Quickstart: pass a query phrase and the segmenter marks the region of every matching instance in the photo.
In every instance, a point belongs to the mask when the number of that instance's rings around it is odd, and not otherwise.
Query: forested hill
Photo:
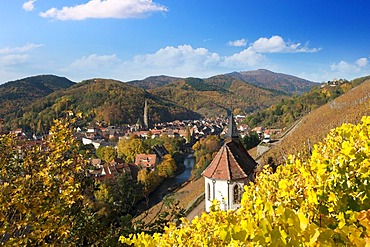
[[[268,70],[262,69],[258,69],[260,70],[237,72],[226,74],[226,75],[252,84],[258,86],[265,88],[273,89],[285,92],[289,94],[300,94],[309,91],[313,86],[317,85],[317,83],[300,78],[295,76],[279,73],[272,72]]]
[[[193,78],[179,79],[174,82],[148,90],[152,94],[160,96],[174,102],[179,105],[183,106],[204,116],[226,115],[230,109],[234,109],[234,114],[244,114],[252,112],[259,109],[264,109],[275,103],[279,102],[283,98],[288,97],[285,93],[273,90],[264,89],[227,76],[216,76],[207,79]]]
[[[84,124],[94,121],[101,121],[107,124],[131,124],[136,123],[139,118],[142,118],[145,99],[148,99],[149,111],[150,120],[154,122],[167,121],[177,119],[199,119],[200,115],[188,110],[173,103],[151,94],[141,88],[135,87],[119,81],[103,79],[91,79],[79,83],[63,91],[57,91],[42,98],[23,108],[18,111],[18,117],[14,114],[6,116],[5,123],[11,123],[12,128],[16,126],[29,127],[34,130],[40,131],[43,125],[50,126],[53,119],[63,116],[66,109],[83,113]]]
[[[128,84],[136,86],[148,90],[146,89],[151,89],[169,84],[179,80],[181,80],[181,78],[171,77],[162,75],[160,76],[151,76],[146,78],[142,80],[136,80],[127,82]]]
[[[51,75],[39,75],[5,83],[5,84],[0,85],[0,118],[3,118],[7,115],[13,113],[23,107],[29,104],[35,100],[44,97],[53,92],[60,90],[65,89],[75,84],[75,82],[73,82],[64,77],[62,77]]]

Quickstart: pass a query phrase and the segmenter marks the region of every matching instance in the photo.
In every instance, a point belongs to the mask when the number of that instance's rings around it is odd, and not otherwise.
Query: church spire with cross
[[[236,141],[234,142],[239,142],[239,136],[236,123],[232,113],[231,114],[229,118],[229,122],[228,131],[226,135],[226,139],[229,140]]]

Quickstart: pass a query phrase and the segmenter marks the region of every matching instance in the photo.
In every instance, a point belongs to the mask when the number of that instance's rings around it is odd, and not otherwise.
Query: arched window
[[[210,200],[211,200],[211,194],[210,185],[211,184],[207,183],[207,199]]]
[[[240,187],[238,184],[235,184],[233,188],[233,203],[235,204],[239,204],[241,202],[241,198],[242,194]]]

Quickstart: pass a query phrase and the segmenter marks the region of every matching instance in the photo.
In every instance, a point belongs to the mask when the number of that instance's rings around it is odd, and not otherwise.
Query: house
[[[163,157],[168,154],[169,154],[169,153],[166,148],[162,145],[158,146],[160,145],[155,145],[153,148],[153,152],[156,154],[159,159],[159,160],[163,160]]]
[[[135,164],[136,166],[144,168],[155,169],[156,166],[159,162],[159,160],[156,154],[137,154],[135,158]]]
[[[93,159],[92,158],[90,162],[91,164],[91,165],[97,168],[101,168],[102,166],[102,160],[97,158]]]
[[[129,174],[132,176],[131,172],[131,168],[129,164],[125,163],[122,159],[116,158],[115,158],[108,164],[106,164],[102,165],[99,161],[101,159],[93,159],[91,162],[97,169],[90,171],[89,174],[95,178],[101,181],[109,179],[115,179],[118,175],[123,174]]]
[[[241,199],[245,185],[254,180],[255,173],[255,169],[257,165],[256,161],[251,157],[241,143],[240,143],[235,121],[232,115],[231,116],[228,131],[225,137],[225,142],[209,165],[202,174],[205,180],[205,206],[206,212],[209,212],[213,200],[219,200],[221,210],[225,210],[236,209],[240,207]]]
[[[12,131],[11,129],[10,134],[17,136],[15,137],[20,137],[25,136],[25,134],[22,129],[23,128],[18,128],[13,130]]]
[[[116,169],[118,173],[125,173],[127,174],[131,173],[131,168],[130,170],[129,164],[125,163],[123,159],[119,158],[117,158],[113,159],[110,163],[110,166],[116,167],[114,168]]]

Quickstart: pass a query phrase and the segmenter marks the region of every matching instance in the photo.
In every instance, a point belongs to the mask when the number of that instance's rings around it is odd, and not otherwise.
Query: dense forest
[[[274,90],[261,88],[227,76],[216,76],[206,79],[192,78],[188,78],[169,84],[149,90],[150,93],[160,96],[177,104],[181,105],[206,117],[221,116],[226,116],[229,109],[234,109],[234,114],[250,113],[256,110],[265,108],[277,102],[283,98],[287,98],[288,94]]]
[[[195,119],[200,118],[200,115],[159,97],[151,94],[142,89],[118,81],[101,79],[94,79],[81,82],[65,90],[57,91],[37,100],[22,108],[16,113],[6,115],[5,120],[8,125],[13,127],[20,126],[26,129],[30,129],[35,132],[39,133],[51,126],[52,120],[63,116],[68,109],[74,112],[81,112],[83,116],[83,120],[78,123],[82,125],[86,125],[93,121],[101,122],[107,125],[128,124],[133,124],[143,117],[144,102],[146,98],[148,100],[150,121],[155,122],[164,121],[168,121],[176,119]]]
[[[36,100],[44,97],[53,92],[65,89],[75,84],[75,83],[71,81],[66,78],[52,75],[43,75],[39,76],[30,77],[14,81],[9,82],[5,84],[0,85],[0,118],[7,118],[10,113],[13,118],[22,116],[21,109]]]

